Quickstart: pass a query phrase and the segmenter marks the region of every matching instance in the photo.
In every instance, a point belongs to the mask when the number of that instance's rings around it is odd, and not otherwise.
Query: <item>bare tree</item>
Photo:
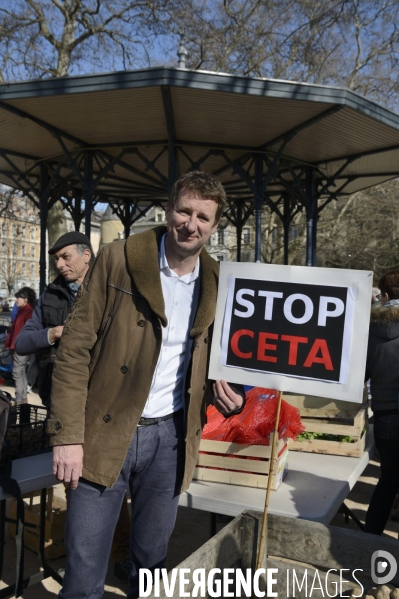
[[[17,257],[17,253],[18,245],[16,241],[6,240],[1,242],[2,244],[2,252],[0,264],[0,271],[1,277],[5,282],[7,286],[9,296],[12,295],[17,282],[21,277],[26,275],[23,269],[23,263],[20,258]]]
[[[176,63],[177,34],[186,33],[189,54],[188,67],[344,86],[392,107],[396,106],[396,96],[399,86],[397,74],[399,54],[399,3],[395,0],[62,0],[16,0],[12,3],[1,0],[0,5],[0,81],[6,81],[139,67],[166,61]]]
[[[391,108],[396,108],[399,89],[398,67],[399,55],[399,2],[395,0],[173,0],[103,0],[16,0],[12,3],[0,0],[0,82],[37,77],[50,77],[135,67],[163,62],[176,64],[177,35],[185,32],[189,54],[187,67],[343,86],[377,101]],[[343,232],[353,225],[353,232],[365,230],[367,222],[362,225],[358,206],[363,203],[367,206],[369,195],[351,198],[346,208],[344,199],[339,201],[338,219],[328,224],[329,211],[324,211],[319,226],[319,263],[346,266],[345,253],[351,256],[351,266],[364,257],[362,264],[369,264],[373,251],[370,245],[362,250],[350,250]],[[276,215],[265,210],[263,260],[282,262],[283,250],[281,223]],[[306,234],[303,215],[298,215],[293,225],[297,235],[290,240],[290,263],[302,263]],[[395,197],[387,191],[385,203],[391,205],[380,218],[373,218],[373,230],[378,238],[377,225],[384,231],[384,218],[391,219]],[[376,270],[392,263],[392,258],[378,253]],[[330,249],[324,256],[323,243]],[[359,248],[363,240],[360,233]]]
[[[241,74],[343,86],[392,107],[396,106],[396,94],[399,88],[397,73],[399,54],[399,3],[395,0],[219,0],[210,3],[198,0],[187,0],[182,8],[174,8],[174,23],[172,27],[176,34],[183,30],[187,37],[188,63],[190,67]],[[176,43],[170,49],[170,56],[174,56]]]
[[[319,224],[318,255],[318,265],[346,268],[354,268],[370,270],[374,271],[376,281],[385,272],[399,266],[399,205],[398,201],[399,181],[395,180],[352,195],[348,200],[342,199],[332,205],[323,215]]]
[[[2,0],[0,4],[0,41],[1,57],[0,81],[8,81],[46,77],[51,77],[136,67],[150,64],[150,50],[155,36],[166,31],[169,18],[165,10],[171,4],[170,0],[16,0],[12,3]]]
[[[57,201],[49,211],[48,218],[48,237],[49,247],[51,247],[57,240],[60,236],[68,232],[66,216],[61,201]],[[59,274],[51,255],[48,265],[48,277],[51,282],[54,278]]]
[[[0,217],[5,216],[14,216],[18,208],[16,205],[16,200],[17,196],[14,189],[6,186],[0,186]]]

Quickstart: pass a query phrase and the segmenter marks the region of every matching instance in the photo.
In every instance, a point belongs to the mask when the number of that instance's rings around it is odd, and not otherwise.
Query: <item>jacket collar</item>
[[[167,232],[166,227],[157,227],[141,234],[129,236],[125,245],[125,250],[128,268],[138,292],[145,298],[151,309],[160,319],[163,326],[167,326],[167,321],[161,283],[159,266],[158,251],[161,236]],[[192,338],[210,326],[214,320],[217,295],[218,263],[209,256],[204,248],[200,255],[200,276],[199,283],[201,287],[199,304],[193,327],[190,333]]]
[[[48,288],[59,291],[60,292],[67,296],[68,300],[70,300],[70,295],[69,288],[64,277],[60,274],[48,285]]]
[[[397,305],[385,306],[379,305],[371,308],[370,322],[373,324],[386,324],[392,322],[399,322],[399,306]]]

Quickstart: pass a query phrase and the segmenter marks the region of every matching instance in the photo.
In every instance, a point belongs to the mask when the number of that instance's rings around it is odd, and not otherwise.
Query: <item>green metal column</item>
[[[290,199],[288,193],[285,193],[283,198],[284,210],[283,220],[284,242],[284,265],[288,265],[289,261],[289,234],[291,221],[290,206]]]
[[[45,287],[47,283],[46,278],[46,246],[47,228],[48,206],[48,195],[47,188],[49,179],[47,165],[45,164],[41,164],[40,171],[40,189],[39,196],[40,218],[40,247],[39,270],[40,274],[39,291],[41,295],[44,291]]]
[[[255,229],[255,262],[261,262],[261,253],[262,231],[261,229],[262,225],[262,212],[264,191],[263,174],[263,158],[260,154],[255,157]]]
[[[91,152],[87,152],[85,156],[84,169],[84,194],[85,210],[85,233],[90,240],[91,228],[92,197],[93,195],[93,157]]]
[[[316,264],[315,246],[316,234],[316,200],[314,182],[314,174],[313,170],[309,170],[307,174],[306,183],[306,194],[307,198],[306,207],[307,229],[306,252],[306,266],[315,266]]]

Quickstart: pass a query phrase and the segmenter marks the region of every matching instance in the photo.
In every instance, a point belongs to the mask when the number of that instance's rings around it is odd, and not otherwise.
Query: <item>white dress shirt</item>
[[[193,307],[195,283],[199,276],[199,257],[193,272],[180,277],[169,267],[165,252],[165,235],[161,241],[159,256],[161,285],[165,304],[165,312],[168,322],[167,326],[162,328],[162,344],[160,354],[153,378],[149,396],[143,411],[142,416],[146,418],[151,418],[164,416],[183,408],[184,392],[183,386],[185,375],[185,351],[190,328],[192,307]]]

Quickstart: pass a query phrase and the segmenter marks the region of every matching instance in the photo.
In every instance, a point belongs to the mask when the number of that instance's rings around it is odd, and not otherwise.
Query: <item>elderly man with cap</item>
[[[39,368],[37,385],[40,397],[47,407],[50,403],[52,372],[60,338],[62,334],[65,322],[74,302],[79,288],[94,259],[94,255],[89,238],[81,232],[75,231],[62,235],[49,250],[49,254],[54,257],[56,266],[60,273],[54,281],[47,286],[46,290],[39,299],[32,317],[26,324],[18,336],[15,346],[17,352],[21,355],[36,354]],[[114,535],[112,556],[115,563],[114,573],[119,578],[123,579],[127,577],[130,567],[129,552],[129,533],[130,519],[125,498],[121,510],[121,515]]]
[[[43,403],[48,406],[50,401],[52,372],[59,341],[63,331],[63,326],[74,302],[78,290],[85,276],[94,257],[90,241],[86,235],[77,231],[63,234],[49,250],[49,254],[54,256],[56,266],[60,274],[47,288],[39,299],[37,306],[31,319],[19,334],[16,344],[16,350],[19,355],[37,354],[39,371],[38,376],[38,390]]]

